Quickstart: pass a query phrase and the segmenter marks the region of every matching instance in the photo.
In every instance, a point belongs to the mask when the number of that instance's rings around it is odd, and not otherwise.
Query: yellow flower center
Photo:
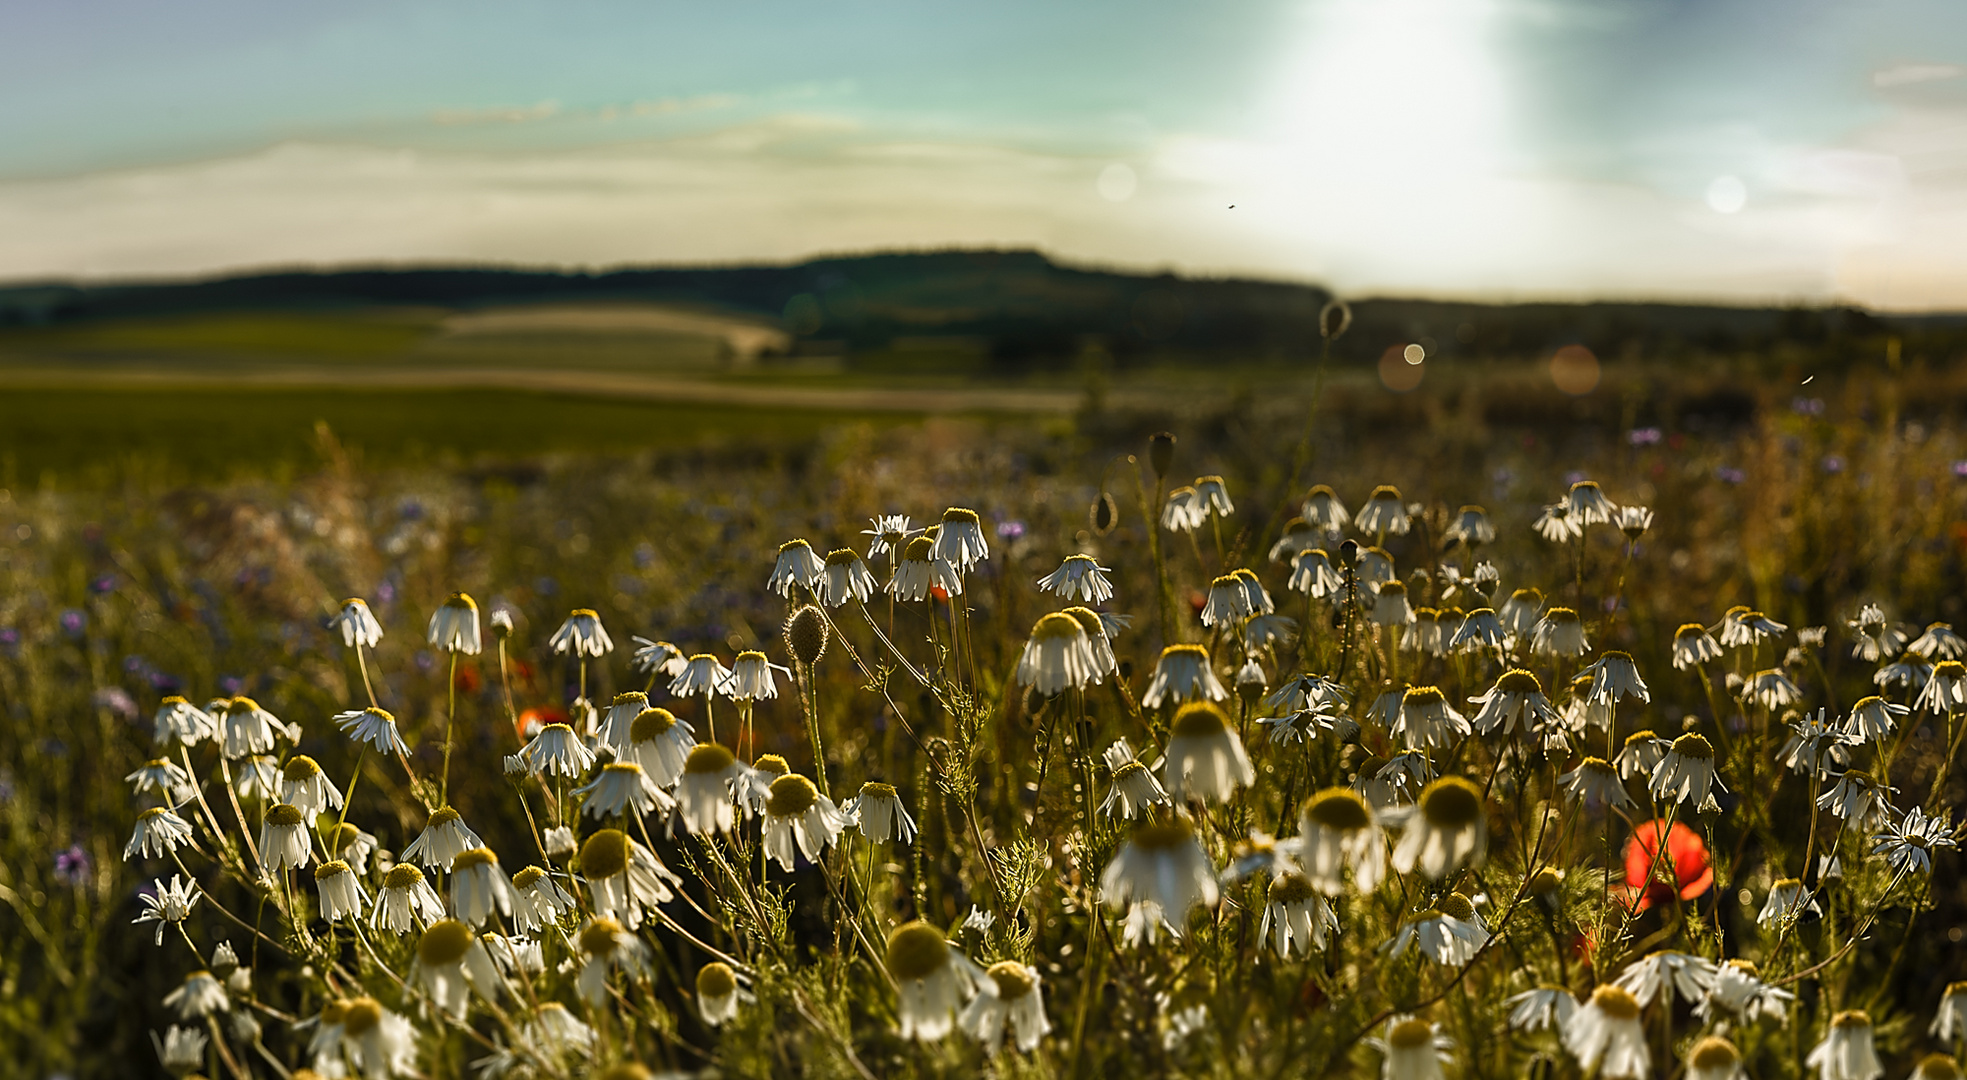
[[[897,980],[907,981],[924,979],[947,967],[951,962],[946,938],[940,931],[926,922],[914,921],[898,927],[889,934],[886,952],[886,967]]]

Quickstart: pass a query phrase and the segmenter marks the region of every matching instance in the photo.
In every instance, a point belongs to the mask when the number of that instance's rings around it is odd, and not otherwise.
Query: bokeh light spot
[[[1405,393],[1416,389],[1423,381],[1424,367],[1407,359],[1406,350],[1414,346],[1391,345],[1384,351],[1378,363],[1379,377],[1386,388],[1398,393]]]
[[[1402,356],[1405,362],[1410,365],[1419,365],[1425,360],[1426,354],[1425,348],[1419,344],[1409,344],[1402,351]]]
[[[1594,391],[1600,380],[1601,374],[1600,362],[1587,347],[1573,344],[1562,347],[1556,351],[1551,360],[1551,375],[1558,389],[1567,395],[1578,396]]]

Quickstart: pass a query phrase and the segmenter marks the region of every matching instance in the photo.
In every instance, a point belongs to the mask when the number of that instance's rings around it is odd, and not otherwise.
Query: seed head
[[[825,617],[817,606],[809,604],[796,609],[784,624],[783,633],[788,652],[800,663],[810,667],[823,656],[829,640],[830,632]]]

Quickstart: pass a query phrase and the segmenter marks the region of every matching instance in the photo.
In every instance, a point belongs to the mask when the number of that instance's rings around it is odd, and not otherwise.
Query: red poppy
[[[568,723],[567,714],[561,709],[551,706],[528,708],[519,714],[515,726],[519,738],[523,741],[530,740],[544,726],[557,723]]]
[[[1636,827],[1625,849],[1624,899],[1638,911],[1673,902],[1676,889],[1681,900],[1693,899],[1704,894],[1712,887],[1714,875],[1705,844],[1699,835],[1682,823],[1674,822],[1667,834],[1667,859],[1657,861],[1660,821],[1649,821]],[[1670,867],[1672,882],[1667,879]]]
[[[457,691],[464,694],[475,694],[480,688],[482,684],[481,674],[475,665],[467,665],[457,668],[454,684]]]
[[[930,591],[931,594],[935,600],[947,602],[949,599],[949,594],[943,586],[939,585],[932,585]]]
[[[1188,602],[1195,614],[1200,615],[1207,606],[1207,595],[1201,591],[1191,589],[1186,597]]]

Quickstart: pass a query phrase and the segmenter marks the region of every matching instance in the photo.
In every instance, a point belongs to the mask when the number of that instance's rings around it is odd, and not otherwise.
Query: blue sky
[[[1639,296],[1861,302],[1888,307],[1967,307],[1967,6],[1930,0],[1858,3],[1799,0],[1234,0],[1180,3],[733,2],[715,5],[515,2],[294,5],[192,0],[169,6],[119,1],[16,6],[0,39],[0,270],[0,279],[173,275],[273,265],[477,261],[562,265],[791,259],[818,252],[964,244],[1029,244],[1080,262],[1327,281],[1347,291],[1492,297]]]

